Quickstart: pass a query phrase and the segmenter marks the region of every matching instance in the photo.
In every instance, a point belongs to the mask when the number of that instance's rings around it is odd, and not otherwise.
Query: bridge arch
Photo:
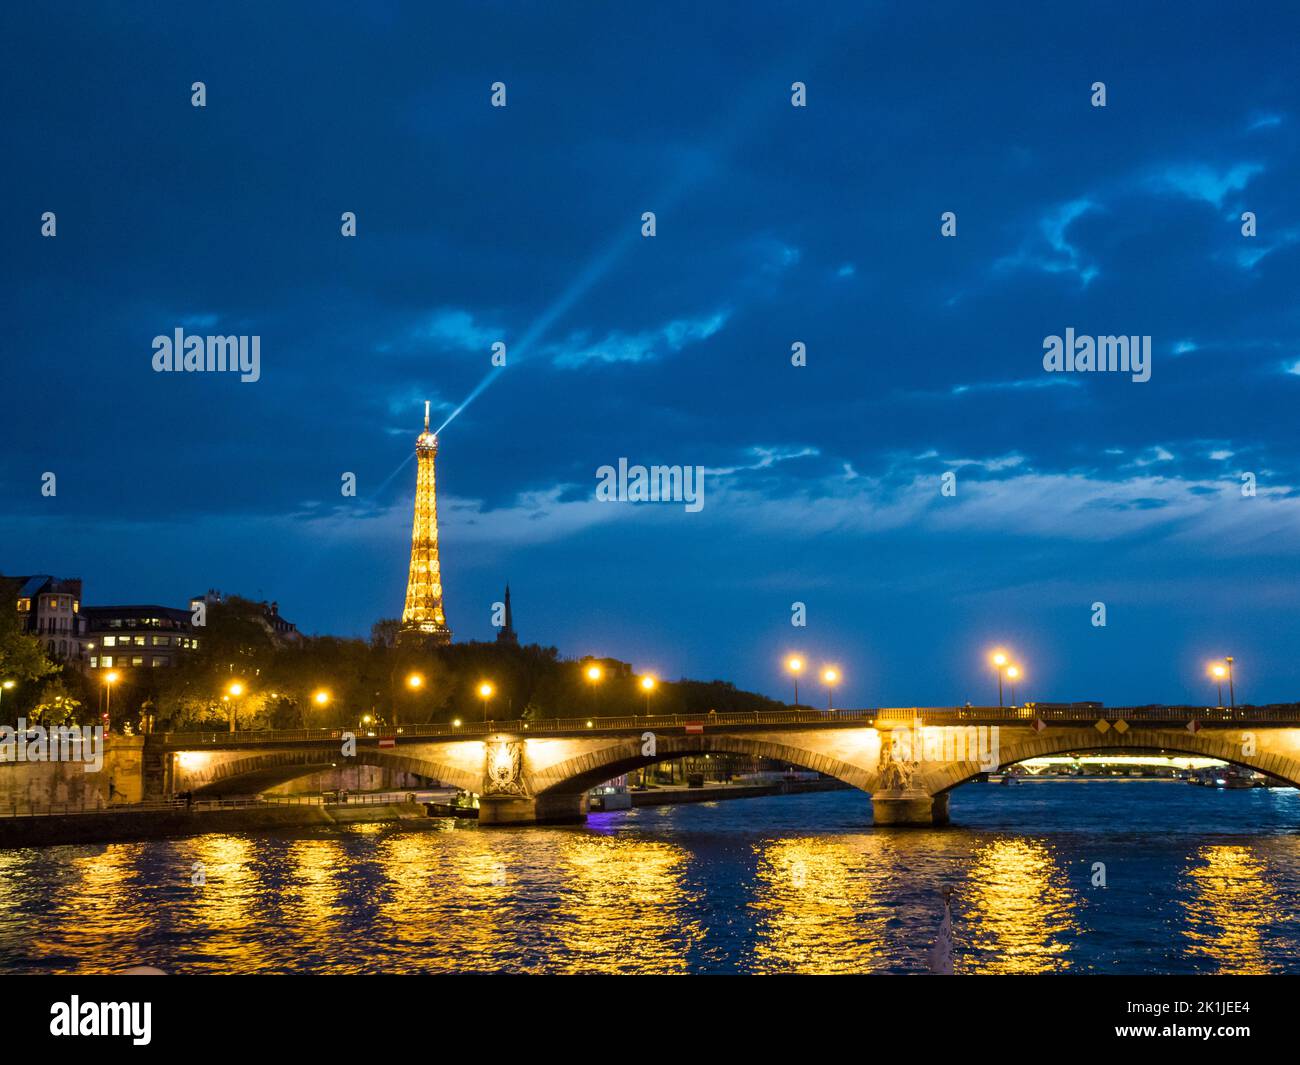
[[[1122,734],[1113,732],[1102,734],[1091,728],[1062,730],[1049,728],[1033,738],[1016,740],[1000,749],[998,768],[1005,768],[1030,759],[1074,752],[1089,753],[1122,749],[1133,751],[1165,751],[1170,753],[1212,758],[1274,776],[1300,788],[1300,760],[1273,751],[1262,741],[1266,733],[1262,731],[1258,734],[1261,741],[1254,755],[1243,755],[1241,743],[1220,732],[1194,734],[1184,730],[1162,730],[1133,728]],[[926,783],[934,795],[948,792],[988,769],[974,762],[964,761],[937,768],[925,774]]]
[[[245,794],[262,791],[293,779],[334,768],[364,765],[419,775],[470,791],[481,789],[481,776],[468,773],[461,768],[424,757],[401,753],[400,749],[385,750],[360,745],[352,757],[341,756],[337,747],[297,749],[287,748],[251,754],[242,752],[177,751],[172,792],[192,791],[197,795]]]
[[[534,773],[533,782],[537,796],[576,795],[623,774],[666,761],[693,754],[728,753],[788,763],[835,778],[869,794],[873,790],[876,774],[850,762],[802,747],[775,741],[769,737],[751,738],[743,736],[657,734],[654,755],[643,755],[641,738],[631,739],[569,758]]]

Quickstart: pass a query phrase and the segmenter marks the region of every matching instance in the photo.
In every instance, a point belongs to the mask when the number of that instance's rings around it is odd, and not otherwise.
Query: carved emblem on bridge
[[[522,741],[505,740],[486,743],[485,795],[509,795],[526,796],[522,772],[523,746]]]

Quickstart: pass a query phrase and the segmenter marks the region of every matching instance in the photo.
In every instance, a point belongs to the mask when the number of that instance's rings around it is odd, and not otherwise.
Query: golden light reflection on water
[[[1300,842],[1289,805],[1274,818],[1284,829],[1249,837],[1202,825],[1165,836],[1070,831],[1074,792],[1046,808],[1035,830],[858,831],[861,810],[827,797],[773,799],[768,815],[777,823],[754,832],[755,807],[737,803],[602,820],[587,828],[485,829],[448,820],[340,831],[199,838],[97,847],[26,848],[0,851],[0,972],[108,972],[148,963],[170,972],[922,972],[939,926],[944,888],[951,887],[957,973],[1176,971],[1259,973],[1295,969],[1300,952]],[[1086,871],[1096,856],[1113,866],[1108,889],[1090,889]],[[840,819],[825,831],[810,823],[827,811]],[[807,801],[802,824],[784,806]],[[194,884],[196,862],[205,883]]]
[[[995,840],[978,850],[961,892],[964,914],[959,924],[966,929],[968,940],[976,951],[967,967],[957,964],[957,972],[1031,974],[1068,971],[1071,967],[1069,940],[1080,931],[1077,917],[1078,901],[1068,887],[1064,870],[1050,848],[1039,840],[1008,838]]]
[[[187,922],[202,929],[201,954],[195,961],[218,972],[259,971],[265,964],[256,901],[261,889],[261,875],[251,868],[255,843],[248,838],[226,835],[212,835],[187,840],[179,847],[181,860],[175,872],[183,887],[182,904]]]
[[[883,919],[875,918],[864,931],[861,922],[876,902],[863,854],[854,846],[856,837],[807,837],[766,842],[755,847],[758,854],[756,895],[750,906],[757,916],[754,955],[756,972],[859,973],[875,970],[882,956],[879,937],[883,932]]]
[[[133,880],[135,857],[139,846],[107,847],[99,854],[78,856],[71,862],[73,875],[69,888],[72,893],[102,900],[93,914],[85,915],[90,920],[101,921],[125,938],[133,938],[141,931],[149,927],[152,915],[139,906],[139,900],[129,888],[129,881]]]
[[[389,971],[486,969],[513,943],[515,933],[503,917],[510,912],[512,895],[525,875],[509,838],[476,831],[397,834],[384,839],[377,851],[377,862],[388,889],[377,911],[385,927],[386,953],[399,961]],[[407,965],[400,958],[420,959],[419,964]]]
[[[48,959],[52,971],[104,972],[127,967],[137,960],[126,945],[143,938],[152,927],[154,915],[140,901],[132,886],[140,845],[110,846],[91,854],[77,855],[71,859],[57,898],[49,899],[45,920],[31,922],[29,948],[34,955]],[[112,960],[105,963],[104,952],[94,933],[101,928],[110,931],[112,945],[108,953]],[[93,907],[75,905],[68,910],[66,901],[86,898],[97,900]],[[121,960],[113,956],[116,950],[122,951]]]
[[[560,849],[565,878],[559,889],[556,934],[565,951],[562,971],[606,973],[676,973],[688,970],[688,953],[706,934],[697,919],[687,914],[699,908],[684,882],[689,853],[676,844],[646,839],[571,834]]]
[[[1277,967],[1266,960],[1261,934],[1263,929],[1282,925],[1288,916],[1264,862],[1247,845],[1206,845],[1196,854],[1200,864],[1188,871],[1188,891],[1181,900],[1186,920],[1183,930],[1188,954],[1215,961],[1214,971],[1226,974],[1257,975],[1277,971]]]

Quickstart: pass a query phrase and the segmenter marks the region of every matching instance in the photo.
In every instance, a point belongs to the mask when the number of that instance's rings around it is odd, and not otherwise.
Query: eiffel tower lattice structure
[[[443,592],[440,573],[436,500],[435,464],[438,443],[436,434],[429,430],[429,401],[425,402],[424,430],[417,439],[416,450],[418,465],[408,585],[398,638],[399,643],[449,644],[453,634],[446,622],[443,605]]]

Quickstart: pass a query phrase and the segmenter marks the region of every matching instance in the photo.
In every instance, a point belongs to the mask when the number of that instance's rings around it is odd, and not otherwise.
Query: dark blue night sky
[[[497,376],[440,434],[439,495],[447,615],[459,639],[490,638],[491,605],[509,580],[521,638],[625,659],[665,676],[717,677],[787,697],[780,656],[793,649],[844,668],[841,705],[936,705],[996,698],[984,652],[1002,642],[1025,663],[1027,696],[1129,703],[1210,699],[1206,660],[1234,653],[1243,701],[1300,698],[1296,613],[1300,514],[1300,138],[1300,15],[1286,6],[831,4],[365,4],[356,6],[8,5],[0,19],[4,176],[0,570],[83,577],[87,603],[183,602],[207,587],[273,600],[306,633],[359,634],[402,609],[422,400],[441,423],[491,374]],[[705,509],[596,502],[596,469],[619,460],[706,466]],[[152,338],[176,329],[261,336],[261,378],[152,372]],[[1065,332],[1152,336],[1152,379],[1043,372],[1043,337]],[[957,212],[958,237],[940,237],[941,212]],[[340,236],[341,212],[357,212],[358,237]],[[358,474],[357,498],[340,497],[342,472]],[[57,212],[57,238],[40,237],[43,211]],[[657,212],[657,236],[640,237],[642,211]],[[506,83],[508,107],[490,107],[492,82]],[[1257,213],[1258,237],[1242,237],[1241,212]],[[807,108],[790,106],[793,81],[807,83]],[[41,497],[42,472],[58,474],[57,497]],[[790,626],[793,602],[807,604],[807,629]],[[509,347],[504,370],[489,365],[495,340]],[[957,497],[940,496],[943,472],[957,472]],[[1090,106],[1092,82],[1106,82],[1107,107]],[[808,366],[790,366],[792,342],[807,344]],[[207,108],[189,104],[196,80],[207,83]],[[1090,624],[1095,601],[1107,604],[1107,627]]]

